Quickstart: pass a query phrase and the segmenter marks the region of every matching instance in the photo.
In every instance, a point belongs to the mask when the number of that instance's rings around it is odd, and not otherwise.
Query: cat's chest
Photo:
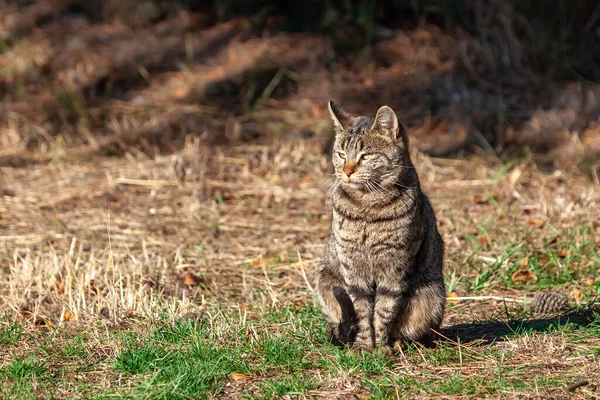
[[[409,250],[411,239],[411,227],[400,219],[377,222],[355,220],[338,216],[334,216],[332,229],[336,243],[337,252],[350,264],[355,262],[362,263],[367,262],[388,261],[394,258],[400,258]]]

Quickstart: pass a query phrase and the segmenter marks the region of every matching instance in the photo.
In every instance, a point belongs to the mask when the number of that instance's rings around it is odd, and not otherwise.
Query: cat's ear
[[[332,101],[328,101],[328,109],[334,124],[335,130],[339,132],[344,130],[352,124],[353,116],[342,109],[342,107]]]
[[[395,112],[389,106],[383,105],[385,106],[380,107],[376,115],[374,123],[370,129],[384,135],[391,137],[395,141],[399,139],[401,135],[399,131],[399,122]]]

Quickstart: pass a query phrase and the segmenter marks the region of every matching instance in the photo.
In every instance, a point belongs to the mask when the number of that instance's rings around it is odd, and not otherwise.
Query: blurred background
[[[121,156],[132,151],[152,156],[176,153],[191,136],[206,145],[270,144],[283,140],[311,140],[327,154],[332,134],[325,103],[331,98],[353,113],[372,115],[382,103],[393,106],[408,129],[416,149],[433,156],[459,157],[481,151],[508,157],[533,153],[540,166],[596,168],[600,149],[600,2],[581,0],[467,0],[453,3],[441,0],[352,0],[302,1],[231,0],[215,1],[169,0],[0,0],[0,166],[20,166],[46,162],[57,157]]]

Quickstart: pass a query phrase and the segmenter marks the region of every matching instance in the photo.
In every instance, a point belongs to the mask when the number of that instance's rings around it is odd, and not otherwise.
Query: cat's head
[[[342,187],[369,192],[379,192],[384,191],[395,184],[407,168],[412,168],[408,151],[408,141],[406,133],[393,110],[387,106],[380,107],[375,117],[354,116],[346,112],[339,105],[329,101],[329,111],[333,121],[336,134],[332,157],[336,178]]]

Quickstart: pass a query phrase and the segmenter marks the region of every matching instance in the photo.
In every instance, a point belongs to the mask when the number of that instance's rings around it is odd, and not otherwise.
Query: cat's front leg
[[[328,324],[327,335],[330,336],[337,332],[337,326],[340,324],[343,312],[342,305],[336,298],[334,291],[335,288],[345,286],[342,278],[336,270],[335,266],[325,261],[320,267],[317,273],[316,288],[316,294],[320,304],[321,309],[327,320]],[[329,339],[334,339],[333,337]]]
[[[338,345],[350,345],[354,343],[357,331],[357,320],[354,305],[346,287],[346,283],[341,273],[340,263],[330,250],[317,271],[316,292],[323,313],[327,320],[327,325],[326,336],[328,340]]]
[[[392,331],[394,323],[400,311],[402,305],[404,289],[400,284],[388,282],[384,282],[383,284],[379,284],[376,289],[375,296],[373,322],[376,345],[393,346],[394,339]]]
[[[356,335],[354,343],[355,346],[370,350],[374,348],[375,344],[373,328],[371,321],[371,317],[373,312],[374,292],[371,287],[355,282],[351,282],[347,288],[355,309],[356,321]]]

